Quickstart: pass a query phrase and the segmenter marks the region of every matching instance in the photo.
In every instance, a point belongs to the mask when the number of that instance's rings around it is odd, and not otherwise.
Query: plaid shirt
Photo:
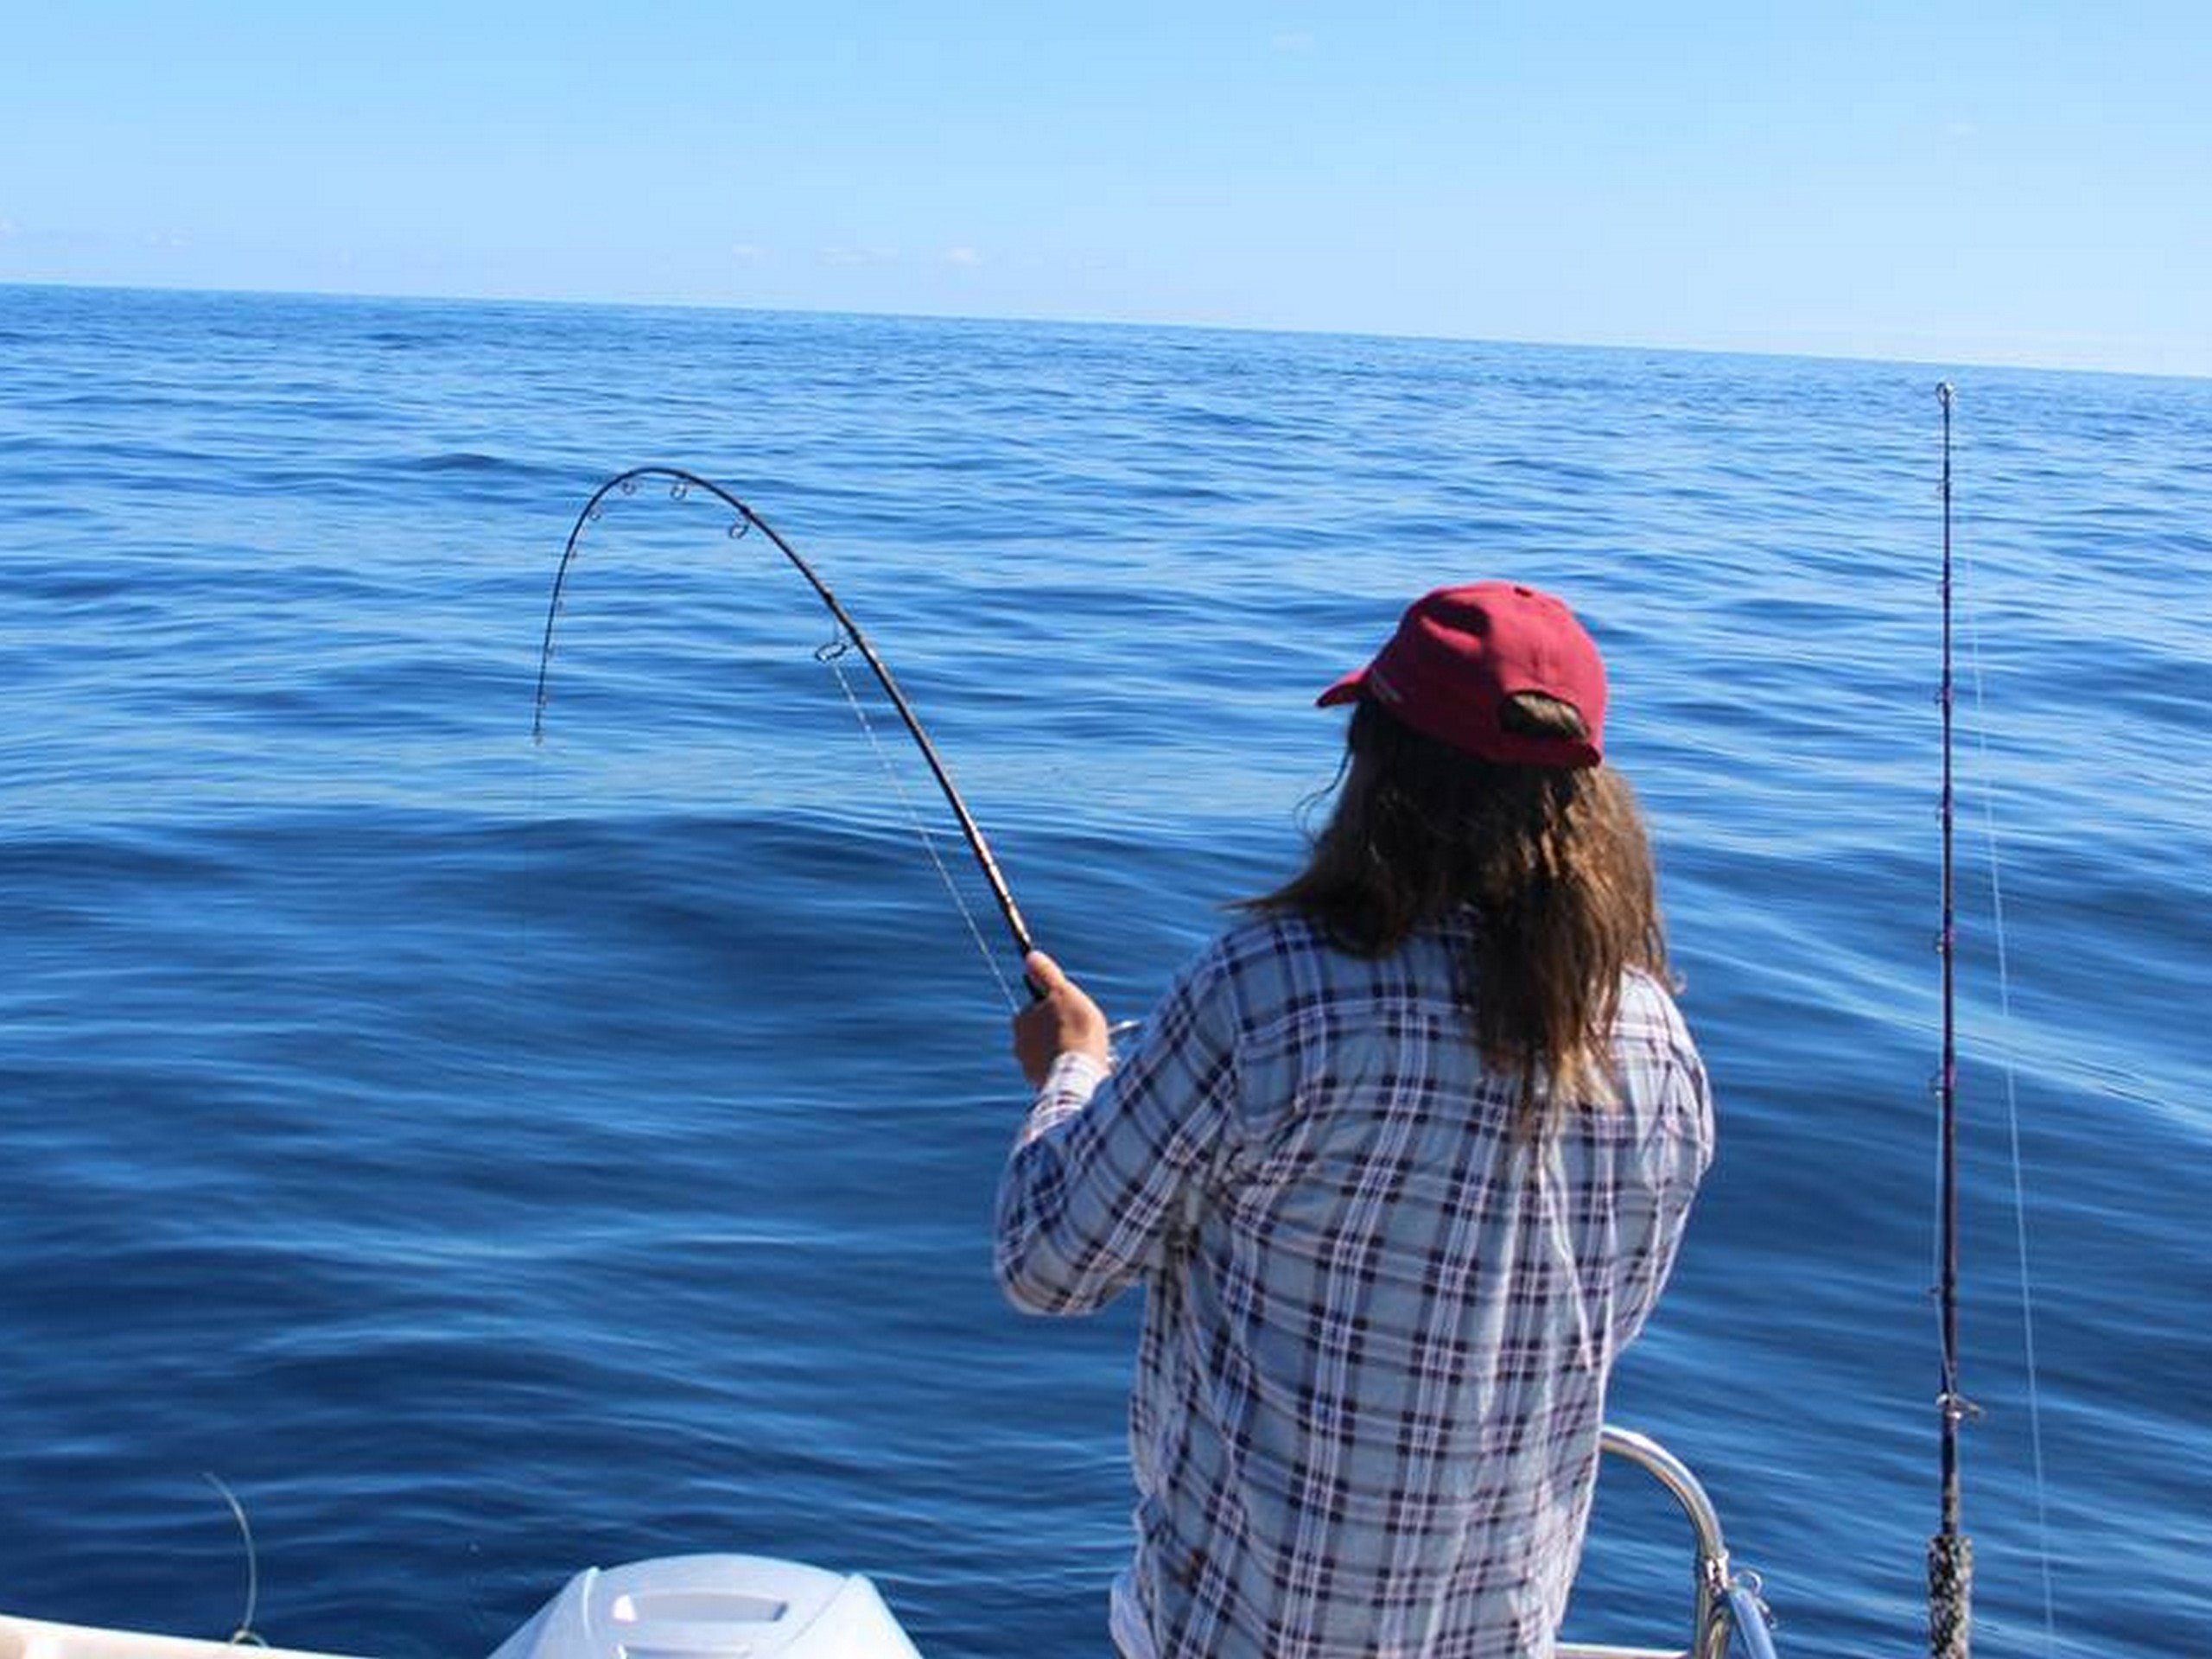
[[[1185,971],[1111,1076],[1082,1056],[1062,1056],[1039,1093],[1001,1183],[997,1273],[1013,1301],[1039,1313],[1084,1313],[1141,1280],[1148,1292],[1129,1418],[1138,1548],[1114,1594],[1113,1637],[1130,1659],[1479,1658],[1549,1654],[1581,1548],[1609,1371],[1658,1296],[1713,1140],[1704,1069],[1669,995],[1640,974],[1625,982],[1613,1039],[1623,1088],[1618,1108],[1578,1108],[1540,1139],[1513,1134],[1514,1089],[1484,1071],[1452,987],[1471,924],[1458,918],[1373,962],[1330,950],[1303,920],[1277,918],[1238,926]]]

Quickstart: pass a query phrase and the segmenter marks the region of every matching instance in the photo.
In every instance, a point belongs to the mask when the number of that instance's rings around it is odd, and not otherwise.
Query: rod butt
[[[1972,1540],[1963,1535],[1939,1535],[1929,1540],[1928,1556],[1929,1608],[1929,1649],[1932,1659],[1968,1659],[1970,1649],[1973,1564]]]

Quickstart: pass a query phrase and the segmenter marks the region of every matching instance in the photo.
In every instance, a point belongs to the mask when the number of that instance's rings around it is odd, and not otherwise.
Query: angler
[[[1322,703],[1351,702],[1348,772],[1308,863],[1179,975],[1132,1053],[1116,1065],[1098,1007],[1041,953],[1027,963],[1043,1000],[1015,1018],[1015,1050],[1038,1095],[1000,1188],[996,1259],[1008,1296],[1039,1313],[1085,1313],[1140,1282],[1147,1297],[1130,1419],[1139,1537],[1111,1600],[1111,1634],[1124,1659],[1453,1658],[1552,1652],[1589,1514],[1610,1369],[1655,1305],[1713,1144],[1705,1069],[1673,1003],[1644,827],[1630,787],[1602,759],[1606,679],[1595,645],[1561,601],[1526,587],[1491,582],[1435,591],[1414,603],[1376,660],[1323,693]]]

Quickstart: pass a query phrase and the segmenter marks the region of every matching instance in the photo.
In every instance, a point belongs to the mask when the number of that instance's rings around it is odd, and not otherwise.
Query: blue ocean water
[[[238,1491],[259,1545],[258,1629],[277,1643],[406,1658],[487,1651],[577,1567],[702,1548],[778,1554],[869,1573],[931,1656],[1103,1653],[1103,1587],[1127,1546],[1122,1420],[1135,1310],[1056,1325],[1007,1311],[988,1273],[990,1193],[1023,1094],[1005,1049],[1005,999],[916,831],[925,825],[1000,962],[997,925],[901,736],[863,683],[883,765],[817,652],[832,629],[793,574],[710,504],[648,486],[586,527],[541,747],[530,741],[540,626],[563,537],[594,485],[630,464],[676,461],[733,486],[812,557],[893,666],[984,825],[1037,936],[1123,1015],[1299,850],[1301,804],[1332,776],[1339,721],[1309,703],[1427,585],[1497,573],[1559,588],[1588,617],[1613,665],[1612,749],[1654,817],[1675,946],[1721,1103],[1723,1147],[1666,1305],[1619,1373],[1612,1416],[1658,1434],[1700,1470],[1798,1654],[1911,1650],[1935,1491],[1933,1275],[1938,369],[1923,366],[1262,334],[716,312],[0,288],[0,1606],[44,1617],[225,1635],[242,1610],[245,1560],[207,1470]],[[1966,1443],[1984,1651],[2115,1658],[2209,1650],[2211,1190],[2212,383],[1965,369],[1960,384],[1967,1389],[1985,1409]],[[1683,1618],[1688,1539],[1660,1500],[1609,1476],[1570,1629],[1656,1640]],[[2005,1063],[2014,1067],[2045,1483],[2035,1483]]]

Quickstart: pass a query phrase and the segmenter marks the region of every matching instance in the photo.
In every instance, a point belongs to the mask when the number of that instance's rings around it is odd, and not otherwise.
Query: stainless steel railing
[[[1649,1435],[1609,1425],[1601,1429],[1600,1452],[1634,1465],[1656,1478],[1674,1497],[1689,1522],[1694,1537],[1694,1602],[1690,1644],[1683,1649],[1563,1643],[1556,1649],[1556,1659],[1725,1659],[1736,1636],[1749,1659],[1774,1659],[1767,1615],[1759,1599],[1757,1576],[1733,1573],[1717,1513],[1707,1492],[1688,1465]]]

